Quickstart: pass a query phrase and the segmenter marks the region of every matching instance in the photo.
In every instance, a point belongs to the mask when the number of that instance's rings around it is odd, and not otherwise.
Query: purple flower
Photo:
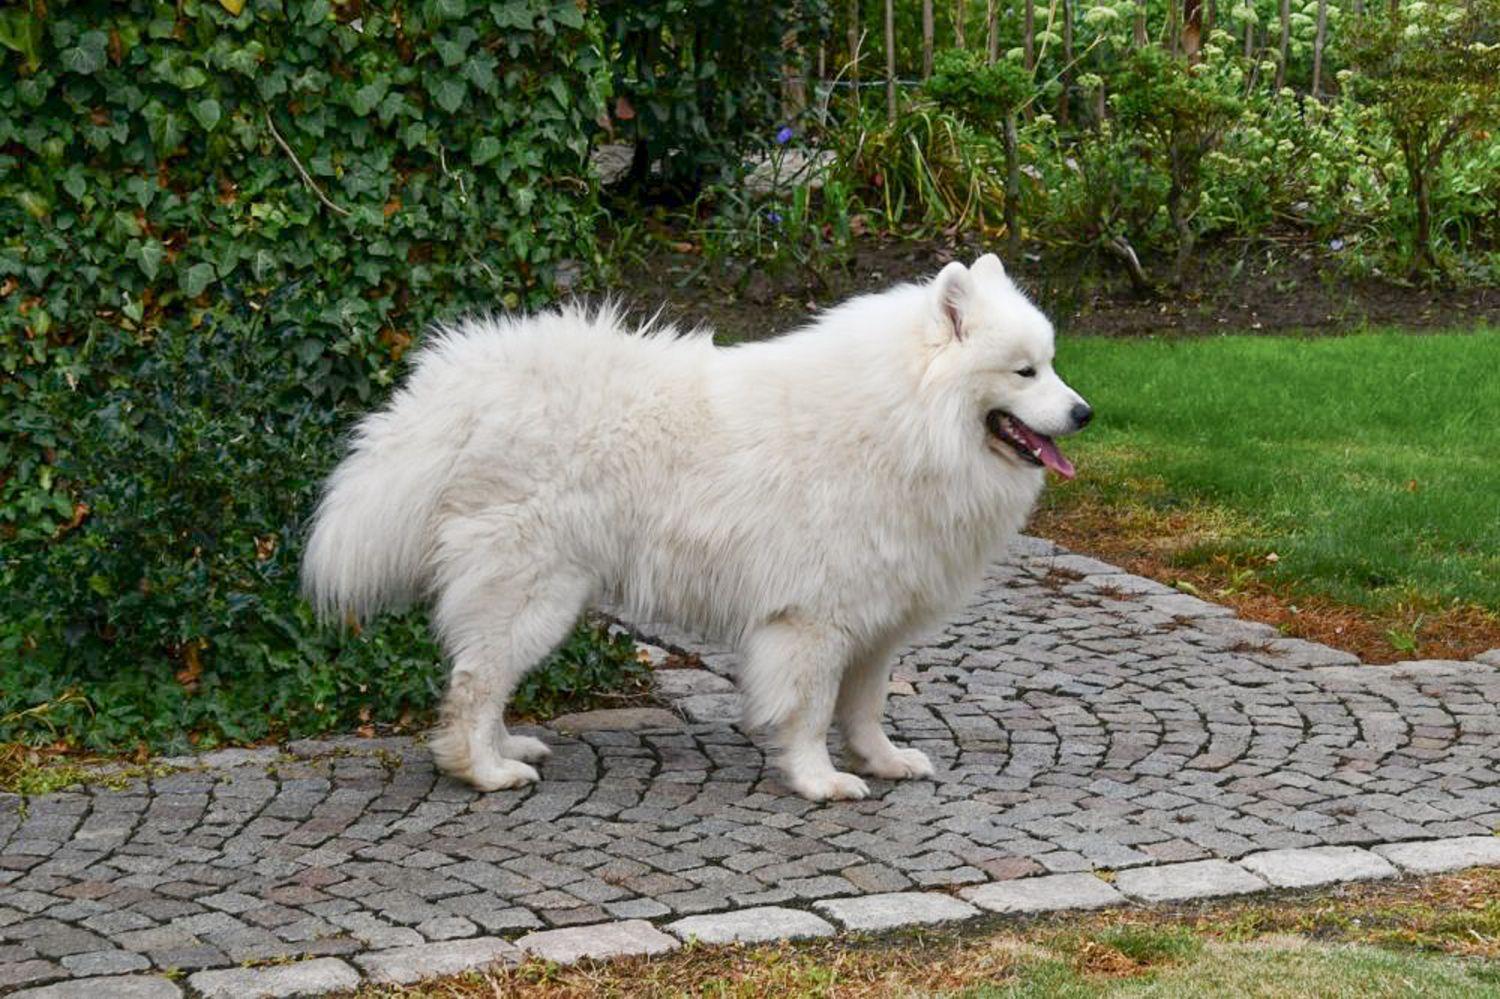
[[[784,125],[775,133],[775,141],[777,145],[786,145],[794,137],[795,133],[793,129],[788,125]]]
[[[767,220],[773,225],[779,225],[783,220],[783,216],[778,212],[774,210],[767,210]]]

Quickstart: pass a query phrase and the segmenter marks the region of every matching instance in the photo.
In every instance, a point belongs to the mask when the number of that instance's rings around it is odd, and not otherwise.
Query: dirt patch
[[[1029,251],[1019,263],[1007,260],[1007,267],[1064,333],[1113,336],[1217,334],[1230,331],[1339,333],[1366,326],[1392,325],[1416,330],[1500,323],[1500,288],[1415,287],[1391,281],[1349,277],[1340,257],[1317,244],[1287,240],[1206,244],[1184,287],[1150,294],[1135,290],[1117,266],[1097,256],[1067,259],[1056,253]],[[617,283],[629,304],[644,313],[666,304],[665,317],[684,325],[706,324],[728,340],[763,338],[801,325],[817,312],[854,295],[882,290],[894,283],[929,278],[950,259],[969,260],[988,249],[966,239],[899,239],[870,236],[857,243],[848,259],[772,269],[735,263],[721,266],[706,265],[699,246],[681,232],[658,230],[644,258],[626,268]]]
[[[1244,562],[1221,556],[1185,567],[1178,560],[1179,553],[1213,533],[1214,527],[1203,522],[1203,514],[1194,510],[1164,511],[1101,509],[1081,502],[1043,507],[1034,518],[1029,530],[1077,552],[1108,561],[1130,571],[1230,607],[1242,618],[1272,625],[1287,635],[1321,643],[1355,654],[1365,663],[1383,663],[1422,658],[1465,660],[1500,645],[1500,615],[1472,605],[1369,609],[1298,591],[1294,585],[1249,578]]]

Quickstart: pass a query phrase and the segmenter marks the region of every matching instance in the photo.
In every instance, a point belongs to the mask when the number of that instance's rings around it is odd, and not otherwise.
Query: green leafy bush
[[[1414,229],[1414,264],[1419,270],[1434,266],[1433,188],[1448,153],[1468,142],[1494,147],[1493,129],[1500,128],[1500,39],[1495,30],[1500,21],[1500,0],[1463,0],[1457,3],[1412,3],[1361,19],[1354,33],[1351,58],[1356,68],[1351,81],[1354,91],[1368,111],[1367,117],[1386,125],[1400,152]]]
[[[398,358],[433,317],[483,305],[517,307],[545,302],[565,261],[591,258],[597,205],[587,163],[588,139],[606,84],[599,25],[574,2],[429,0],[407,5],[332,5],[326,0],[250,0],[236,16],[216,2],[87,1],[13,7],[0,24],[0,658],[0,739],[63,736],[99,749],[143,741],[158,746],[309,732],[357,721],[391,719],[431,703],[442,678],[430,640],[414,618],[393,619],[356,638],[317,628],[294,592],[300,528],[350,415],[374,403],[395,377]]]
[[[653,167],[665,183],[690,196],[705,185],[732,176],[744,151],[759,137],[773,132],[782,114],[782,77],[800,40],[807,53],[827,27],[829,4],[824,0],[805,0],[797,4],[757,3],[740,0],[610,0],[598,6],[607,41],[614,51],[610,63],[614,101],[611,123],[620,139],[635,145],[635,156],[629,178],[636,186],[646,182]],[[790,67],[801,74],[807,67]]]
[[[1137,154],[1154,164],[1167,178],[1163,204],[1178,242],[1173,279],[1181,281],[1197,235],[1197,216],[1204,184],[1204,159],[1239,116],[1242,106],[1229,85],[1234,76],[1215,72],[1215,68],[1207,64],[1192,66],[1158,49],[1141,49],[1125,62],[1111,101],[1121,125],[1137,135]]]

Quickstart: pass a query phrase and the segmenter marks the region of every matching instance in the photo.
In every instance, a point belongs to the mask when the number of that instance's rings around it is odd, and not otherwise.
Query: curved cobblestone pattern
[[[93,976],[206,970],[287,957],[358,956],[361,968],[386,967],[365,955],[471,938],[498,953],[523,933],[611,921],[650,920],[662,927],[688,916],[768,905],[810,910],[821,899],[938,890],[1031,876],[1237,858],[1260,851],[1491,835],[1500,821],[1500,662],[1427,662],[1378,667],[1228,616],[1223,609],[1025,538],[1014,564],[995,569],[972,607],[897,664],[888,719],[899,741],[926,750],[938,768],[935,781],[874,782],[868,801],[816,804],[788,795],[768,768],[762,751],[733,725],[732,656],[649,624],[641,632],[669,648],[700,653],[705,670],[663,670],[661,690],[680,720],[625,713],[600,730],[584,721],[542,734],[555,750],[535,788],[482,795],[435,773],[424,747],[408,740],[336,740],[213,754],[192,767],[117,790],[91,789],[28,799],[0,795],[0,989]]]

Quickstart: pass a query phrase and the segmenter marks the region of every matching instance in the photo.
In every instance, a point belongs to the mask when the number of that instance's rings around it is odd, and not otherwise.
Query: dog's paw
[[[865,781],[853,774],[843,772],[831,771],[817,776],[792,778],[789,782],[793,790],[802,797],[814,801],[845,800],[858,800],[866,798],[870,791]]]
[[[517,760],[529,763],[534,763],[545,759],[551,755],[551,749],[541,740],[529,736],[512,734],[499,741],[498,751],[501,756],[511,760]]]
[[[498,759],[476,765],[470,774],[466,775],[467,781],[478,790],[486,792],[517,788],[539,780],[539,773],[526,763],[513,759]]]
[[[863,761],[862,771],[876,777],[895,780],[915,778],[927,778],[933,775],[935,769],[926,754],[916,749],[899,749],[892,747],[889,753],[878,758]]]

